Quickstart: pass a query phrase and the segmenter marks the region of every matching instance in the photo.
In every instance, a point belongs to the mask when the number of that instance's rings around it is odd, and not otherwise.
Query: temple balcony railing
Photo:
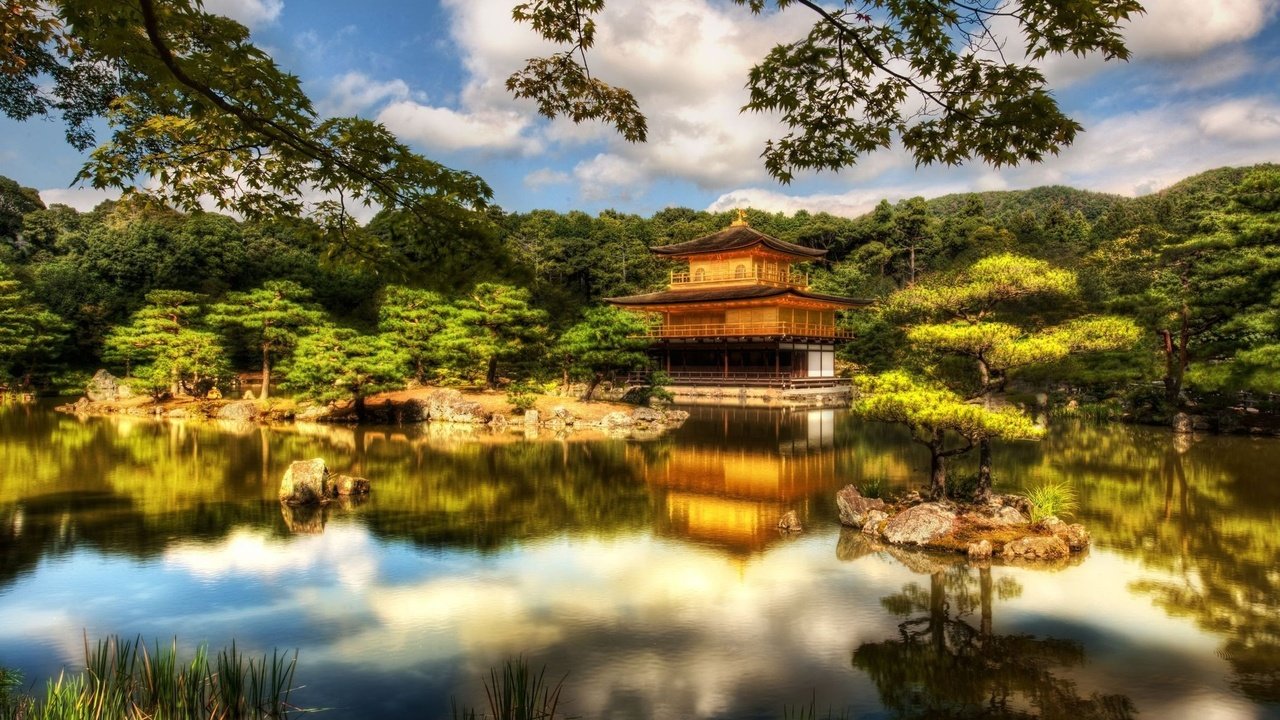
[[[832,325],[774,321],[776,322],[714,323],[658,325],[649,327],[640,337],[654,338],[741,337],[796,337],[846,339],[853,337],[850,331]]]
[[[848,377],[826,376],[811,376],[803,372],[783,371],[777,372],[732,370],[725,372],[714,370],[673,370],[664,372],[665,380],[672,385],[715,386],[795,388],[844,387],[850,386],[852,382]],[[627,376],[625,382],[632,385],[644,385],[650,381],[651,371],[634,371]]]
[[[785,287],[807,288],[809,284],[809,276],[805,273],[771,271],[766,268],[754,267],[741,273],[733,272],[708,273],[704,272],[672,271],[670,275],[670,288],[747,282]]]

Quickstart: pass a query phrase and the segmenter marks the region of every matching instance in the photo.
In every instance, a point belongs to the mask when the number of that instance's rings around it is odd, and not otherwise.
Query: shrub
[[[513,383],[507,387],[507,401],[516,411],[522,414],[534,408],[536,402],[537,396],[533,388],[523,383]]]
[[[1024,494],[1031,506],[1031,522],[1036,523],[1041,522],[1052,516],[1061,517],[1070,517],[1078,507],[1076,494],[1074,488],[1067,482],[1049,482],[1029,490]]]

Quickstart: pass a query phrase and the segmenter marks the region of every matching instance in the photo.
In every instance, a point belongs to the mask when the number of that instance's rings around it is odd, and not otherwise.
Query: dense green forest
[[[691,239],[727,226],[733,215],[670,207],[648,218],[619,213],[487,212],[483,221],[430,227],[400,213],[382,212],[362,227],[328,228],[290,217],[243,222],[211,212],[180,213],[139,196],[81,213],[63,205],[45,207],[35,192],[0,177],[0,369],[11,388],[49,390],[76,383],[97,366],[140,377],[154,394],[204,390],[238,372],[269,370],[294,390],[328,400],[397,385],[405,380],[466,383],[553,382],[618,368],[619,358],[589,346],[593,336],[624,354],[627,316],[589,311],[607,297],[656,289],[666,281],[671,264],[651,256],[646,248]],[[800,212],[790,216],[749,211],[751,226],[782,239],[829,250],[827,260],[808,269],[818,290],[881,299],[917,283],[939,284],[981,259],[1002,253],[1041,260],[1078,276],[1080,289],[1067,300],[1019,302],[1012,308],[1028,327],[1050,326],[1068,317],[1105,314],[1130,318],[1143,334],[1134,348],[1035,365],[1019,374],[1028,383],[1169,408],[1191,399],[1235,402],[1240,391],[1262,395],[1280,390],[1280,166],[1260,165],[1207,171],[1152,195],[1132,199],[1059,187],[886,201],[858,219]],[[902,315],[883,302],[878,310],[850,313],[846,320],[858,336],[842,353],[857,368],[880,371],[917,363]]]

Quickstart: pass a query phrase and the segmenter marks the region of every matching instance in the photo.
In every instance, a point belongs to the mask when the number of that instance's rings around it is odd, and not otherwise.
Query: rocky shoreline
[[[492,396],[469,395],[453,388],[422,389],[416,393],[399,393],[368,399],[359,417],[353,406],[296,405],[290,401],[210,398],[180,398],[157,402],[134,396],[114,378],[99,372],[83,398],[54,408],[58,411],[81,416],[103,416],[120,415],[174,420],[219,421],[256,424],[303,422],[374,425],[395,425],[427,423],[489,428],[496,432],[545,431],[555,434],[592,430],[616,436],[652,436],[680,426],[689,417],[686,411],[603,402],[586,405],[561,398],[543,397],[544,410],[530,409],[519,415],[497,411],[495,405],[507,406]]]
[[[1066,523],[1053,516],[1036,523],[1030,522],[1030,503],[1025,497],[1014,495],[994,495],[981,503],[958,503],[950,501],[926,501],[914,492],[891,504],[881,499],[864,497],[854,485],[848,485],[837,492],[836,500],[842,526],[858,531],[870,543],[964,554],[971,560],[978,561],[1000,558],[1007,562],[1028,561],[1061,561],[1086,550],[1090,542],[1089,532],[1081,525]]]

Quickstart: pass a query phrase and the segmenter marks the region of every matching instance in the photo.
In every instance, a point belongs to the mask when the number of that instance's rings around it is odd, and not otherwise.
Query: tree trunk
[[[494,389],[497,387],[498,379],[498,362],[496,356],[494,356],[489,359],[486,377],[486,383],[489,389]]]
[[[909,280],[908,285],[911,286],[915,285],[916,279],[915,247],[913,243],[909,248]]]
[[[260,397],[263,401],[269,398],[270,369],[269,356],[269,351],[268,346],[264,344],[262,350],[262,387]]]
[[[944,499],[946,490],[946,475],[945,458],[942,452],[942,440],[941,433],[935,433],[934,441],[928,445],[931,453],[930,488],[930,498],[936,501]]]
[[[986,500],[990,496],[992,487],[992,467],[991,440],[984,438],[979,441],[979,458],[977,482],[974,492],[974,500],[981,502]]]
[[[354,406],[357,423],[363,423],[366,415],[366,409],[365,398],[362,394],[355,396]]]
[[[592,402],[593,394],[604,377],[603,373],[595,372],[592,376],[582,400],[587,403]]]

